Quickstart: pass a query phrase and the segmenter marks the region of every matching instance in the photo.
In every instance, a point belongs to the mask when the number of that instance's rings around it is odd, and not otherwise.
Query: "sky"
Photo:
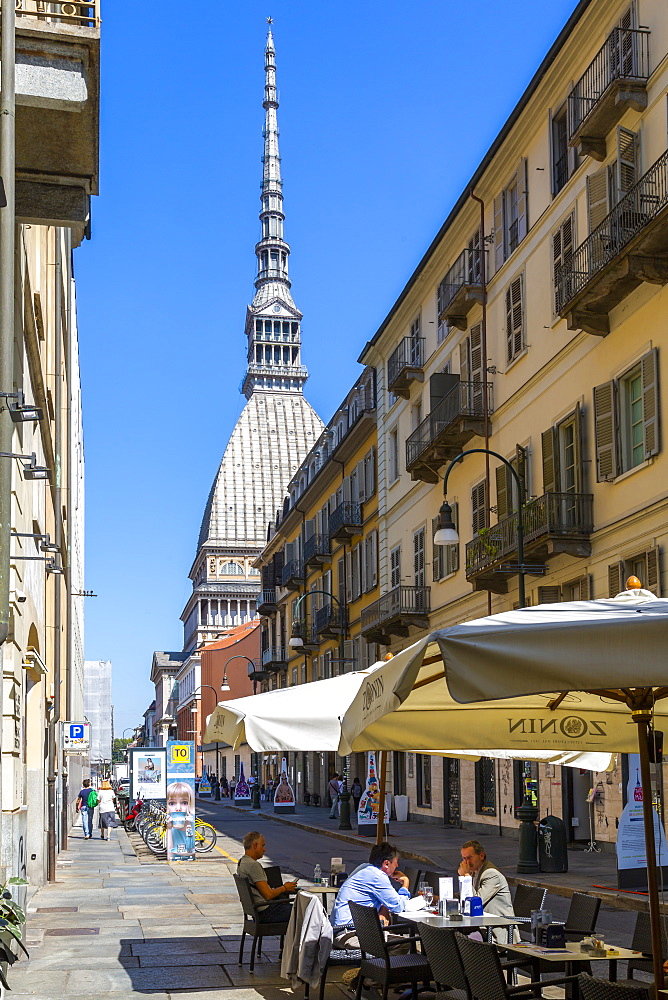
[[[116,734],[139,723],[154,694],[149,677],[153,650],[182,649],[181,611],[193,587],[188,578],[206,499],[228,438],[245,402],[238,389],[245,367],[244,311],[253,296],[261,171],[266,16],[274,18],[286,224],[293,298],[303,314],[303,360],[311,372],[304,394],[326,423],[361,371],[356,357],[387,315],[418,262],[574,8],[576,0],[479,0],[475,3],[398,2],[321,4],[308,0],[250,0],[189,5],[170,0],[152,6],[107,2],[102,11],[100,194],[92,204],[92,238],[75,251],[83,400],[86,473],[86,586],[99,596],[86,600],[85,645],[87,659],[112,659]]]

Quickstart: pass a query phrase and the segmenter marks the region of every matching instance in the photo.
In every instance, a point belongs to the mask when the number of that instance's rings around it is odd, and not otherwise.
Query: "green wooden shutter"
[[[608,585],[609,597],[614,597],[623,590],[624,564],[618,561],[608,566]]]
[[[616,179],[618,200],[622,198],[635,184],[638,178],[638,137],[636,133],[619,125],[617,131],[617,166]]]
[[[494,249],[495,271],[498,271],[506,259],[505,246],[504,207],[504,194],[502,191],[494,200]]]
[[[543,481],[543,494],[559,492],[560,481],[559,466],[558,437],[556,428],[552,427],[542,433],[541,437],[542,451]]]
[[[483,373],[482,342],[481,329],[481,325],[479,324],[471,327],[469,338],[470,342],[470,356],[471,372],[470,370],[471,381],[482,381]]]
[[[521,158],[517,171],[518,199],[518,243],[522,241],[526,236],[528,231],[528,183],[527,162],[527,158]]]
[[[589,574],[584,574],[579,580],[579,599],[583,601],[590,599],[590,578]]]
[[[460,343],[459,347],[460,355],[460,380],[464,382],[470,382],[469,351],[469,340],[466,336]]]
[[[487,521],[486,484],[484,480],[471,489],[472,511],[472,529],[474,534],[476,534],[487,526]]]
[[[584,451],[584,422],[582,418],[582,411],[579,403],[574,412],[574,419],[575,481],[575,493],[584,493],[584,465],[583,461]]]
[[[507,349],[507,362],[511,361],[520,354],[524,346],[523,319],[523,275],[519,275],[510,284],[506,290],[506,327]]]
[[[497,513],[497,519],[500,521],[508,516],[509,511],[508,482],[508,473],[505,464],[497,467],[495,471],[496,479]]]
[[[646,459],[658,453],[660,449],[660,432],[658,386],[658,350],[654,348],[641,358],[641,368],[643,403],[644,441],[644,451]]]
[[[439,523],[439,517],[432,518],[432,535],[433,557],[432,563],[433,575],[433,580],[436,581],[440,580],[444,574],[442,569],[443,561],[443,554],[445,550],[445,546],[440,546],[433,542],[434,535],[438,529]]]
[[[572,261],[574,238],[574,217],[572,213],[552,235],[553,280],[554,290],[554,312],[558,311],[559,297],[564,302],[568,301],[572,293],[573,278],[572,273]]]
[[[444,548],[445,556],[445,572],[447,575],[458,571],[459,567],[459,544],[453,544]],[[453,502],[451,506],[452,512],[452,519],[455,526],[458,530],[459,523],[458,516],[458,502]]]
[[[516,448],[516,453],[514,465],[520,481],[520,495],[518,499],[520,506],[524,505],[527,501],[528,497],[527,470],[528,454],[527,449],[517,443]]]
[[[618,471],[616,383],[612,380],[594,388],[594,411],[596,466],[596,476],[597,482],[605,482],[617,477]]]
[[[660,574],[659,551],[659,547],[653,547],[646,552],[647,572],[647,579],[644,583],[645,588],[649,590],[660,598]]]
[[[562,598],[560,586],[553,585],[551,586],[539,586],[537,589],[537,600],[538,604],[549,604],[561,602]]]
[[[608,168],[606,166],[587,176],[587,192],[588,224],[590,234],[601,223],[608,213],[609,209],[608,174]]]

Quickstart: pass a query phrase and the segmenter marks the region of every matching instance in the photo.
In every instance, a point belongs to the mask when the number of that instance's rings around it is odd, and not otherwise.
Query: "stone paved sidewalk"
[[[140,864],[123,829],[113,831],[111,842],[84,841],[81,829],[71,831],[68,848],[59,858],[56,882],[37,889],[28,904],[27,944],[31,959],[17,962],[10,973],[13,1000],[116,1000],[147,995],[156,1000],[261,1000],[283,1000],[292,994],[286,981],[279,976],[278,939],[268,938],[254,975],[248,972],[250,944],[247,938],[244,967],[237,965],[242,913],[231,873],[244,850],[237,841],[223,835],[211,855],[197,862]],[[332,969],[325,1000],[342,1000],[351,997],[338,982],[344,969]]]

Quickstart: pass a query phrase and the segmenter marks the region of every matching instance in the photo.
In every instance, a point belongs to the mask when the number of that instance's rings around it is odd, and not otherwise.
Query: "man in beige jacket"
[[[509,885],[504,875],[492,862],[487,859],[485,851],[481,844],[474,839],[465,843],[461,849],[461,856],[462,860],[458,870],[459,875],[471,875],[473,879],[473,894],[481,896],[485,913],[506,917],[515,917]],[[519,941],[519,934],[516,930],[513,936]],[[498,938],[500,943],[501,934]]]

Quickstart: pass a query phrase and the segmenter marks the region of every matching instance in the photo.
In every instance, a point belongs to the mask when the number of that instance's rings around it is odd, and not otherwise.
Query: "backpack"
[[[89,808],[94,808],[98,805],[99,799],[96,789],[91,789],[89,793],[87,804]]]

